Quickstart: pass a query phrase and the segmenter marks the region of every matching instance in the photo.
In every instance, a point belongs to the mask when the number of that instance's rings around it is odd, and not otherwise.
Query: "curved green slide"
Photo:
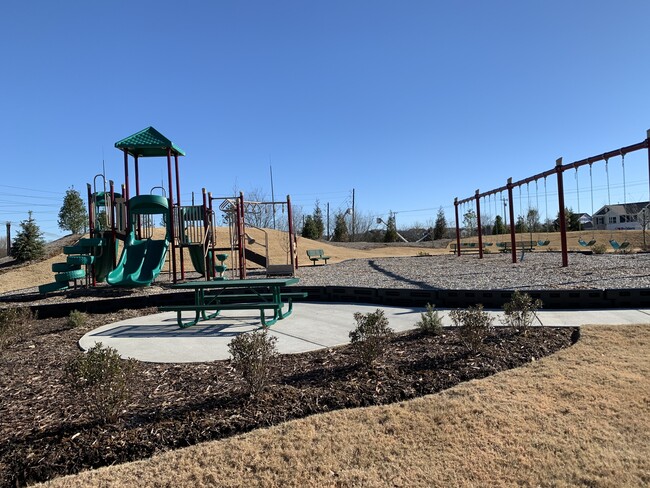
[[[140,195],[130,199],[128,203],[129,214],[131,219],[131,229],[120,258],[116,268],[107,275],[106,280],[110,285],[127,287],[148,286],[159,274],[164,264],[166,255],[169,245],[169,227],[167,230],[167,234],[164,240],[155,240],[151,239],[141,240],[135,239],[135,228],[136,216],[142,214],[165,214],[169,215],[168,202],[166,198],[155,195]],[[167,217],[166,222],[172,220]]]

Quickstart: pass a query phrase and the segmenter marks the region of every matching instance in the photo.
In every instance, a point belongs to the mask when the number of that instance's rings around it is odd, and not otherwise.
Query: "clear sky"
[[[333,211],[348,208],[354,188],[358,211],[384,217],[396,210],[398,227],[434,219],[440,205],[451,219],[454,196],[461,198],[549,169],[561,155],[567,163],[644,140],[650,125],[650,3],[646,0],[597,0],[337,1],[138,1],[6,0],[0,7],[0,54],[2,59],[0,109],[1,172],[0,185],[0,222],[25,220],[30,209],[48,239],[63,234],[57,227],[57,215],[66,189],[73,186],[85,196],[86,186],[105,166],[108,179],[123,182],[123,158],[113,143],[148,126],[153,126],[188,153],[181,161],[182,198],[186,204],[203,186],[216,195],[231,195],[235,190],[271,192],[269,169],[272,165],[276,200],[290,194],[294,203],[310,214],[317,199]],[[622,194],[621,158],[610,161],[611,201],[648,200],[648,160],[645,151],[626,158],[626,196]],[[579,174],[580,203],[576,199],[574,177],[567,175],[568,205],[590,212],[590,182],[587,168]],[[163,158],[141,161],[142,189],[147,192],[166,178]],[[604,164],[594,165],[595,208],[607,203]]]

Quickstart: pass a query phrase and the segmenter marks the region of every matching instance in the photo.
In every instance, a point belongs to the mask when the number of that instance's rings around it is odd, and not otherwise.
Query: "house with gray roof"
[[[642,230],[644,222],[647,230],[650,226],[650,201],[633,203],[605,205],[594,214],[592,219],[595,229],[600,230]]]

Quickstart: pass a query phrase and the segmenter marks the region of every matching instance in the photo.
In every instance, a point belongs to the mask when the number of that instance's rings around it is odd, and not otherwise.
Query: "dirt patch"
[[[40,320],[26,326],[21,337],[3,352],[0,374],[0,436],[4,441],[0,450],[0,486],[21,485],[87,469],[146,458],[160,452],[222,438],[318,413],[347,408],[392,403],[436,392],[469,380],[483,377],[530,362],[570,345],[572,329],[535,328],[525,336],[503,328],[495,329],[479,354],[472,354],[463,346],[454,330],[447,330],[443,336],[429,337],[412,332],[396,336],[373,369],[361,367],[353,350],[347,346],[301,354],[281,356],[274,367],[271,384],[257,398],[249,398],[243,382],[232,369],[229,361],[178,365],[137,364],[138,379],[133,400],[118,422],[106,425],[98,425],[62,384],[63,366],[79,352],[75,343],[82,334],[102,323],[122,319],[140,312],[124,311],[109,316],[90,316],[90,322],[82,328],[68,329],[64,318]]]

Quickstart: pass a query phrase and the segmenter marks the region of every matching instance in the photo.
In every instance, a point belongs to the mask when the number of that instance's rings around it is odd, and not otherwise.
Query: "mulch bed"
[[[160,452],[234,435],[317,413],[346,408],[393,403],[440,391],[464,381],[483,377],[527,363],[571,345],[573,329],[564,328],[534,328],[525,335],[503,328],[494,329],[480,353],[472,354],[464,347],[453,329],[447,329],[441,337],[424,336],[417,331],[396,335],[373,369],[358,365],[358,355],[348,346],[300,354],[280,356],[274,366],[270,383],[261,394],[251,397],[247,392],[245,383],[227,361],[191,364],[165,364],[137,363],[133,400],[117,422],[106,424],[95,422],[89,410],[63,382],[63,367],[80,352],[76,342],[86,332],[106,323],[156,311],[152,310],[124,310],[111,314],[89,316],[85,326],[69,329],[65,319],[42,319],[25,326],[20,336],[0,353],[0,486],[18,486],[92,468],[146,458]]]

